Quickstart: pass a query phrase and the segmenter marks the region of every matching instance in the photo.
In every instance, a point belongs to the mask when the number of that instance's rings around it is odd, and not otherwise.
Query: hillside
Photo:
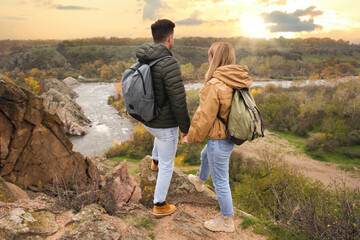
[[[334,78],[340,76],[358,75],[360,71],[360,45],[341,40],[334,40],[327,38],[290,39],[281,38],[273,39],[252,39],[243,37],[231,38],[212,38],[190,37],[176,39],[173,51],[175,57],[180,61],[184,79],[189,81],[202,79],[207,69],[207,52],[210,45],[216,41],[228,41],[234,46],[237,57],[237,63],[247,65],[253,78],[258,79],[286,79],[290,80],[308,78]],[[95,78],[101,81],[119,81],[123,71],[136,60],[135,51],[141,44],[153,42],[148,38],[131,39],[127,38],[90,38],[88,39],[80,39],[60,41],[52,40],[33,40],[29,41],[5,40],[0,41],[0,70],[18,84],[26,86],[26,78],[32,77],[40,83],[47,78],[53,77],[61,79],[70,76],[76,77],[80,75],[90,78]]]

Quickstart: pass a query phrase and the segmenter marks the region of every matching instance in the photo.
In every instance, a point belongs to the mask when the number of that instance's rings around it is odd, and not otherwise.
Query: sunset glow
[[[176,23],[176,37],[193,36],[210,36],[221,37],[242,36],[262,38],[274,38],[282,36],[287,38],[300,37],[329,37],[337,39],[341,38],[356,43],[360,43],[360,18],[357,12],[360,6],[357,0],[332,1],[320,0],[250,0],[246,1],[234,0],[194,0],[190,1],[174,0],[139,0],[135,1],[115,0],[106,0],[102,1],[92,0],[85,1],[79,0],[0,0],[0,39],[67,39],[97,37],[150,37],[150,25],[158,18],[169,18]]]

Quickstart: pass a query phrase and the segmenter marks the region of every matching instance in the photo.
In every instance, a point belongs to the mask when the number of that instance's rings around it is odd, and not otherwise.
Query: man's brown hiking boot
[[[169,205],[167,201],[165,201],[164,205],[160,206],[154,205],[153,210],[153,215],[155,215],[157,217],[161,217],[165,216],[170,215],[175,212],[176,208],[174,205]]]
[[[158,160],[156,160],[152,159],[151,164],[151,170],[156,171],[158,170]],[[156,161],[157,164],[155,164]]]

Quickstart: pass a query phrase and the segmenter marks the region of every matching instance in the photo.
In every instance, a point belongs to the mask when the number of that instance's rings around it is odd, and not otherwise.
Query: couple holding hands
[[[207,143],[201,153],[201,164],[199,176],[189,174],[188,179],[195,187],[198,192],[204,191],[204,183],[211,174],[221,212],[215,218],[204,223],[205,228],[214,231],[234,232],[233,210],[232,197],[229,182],[229,160],[235,144],[226,138],[226,125],[218,118],[228,119],[233,93],[233,89],[250,88],[252,80],[248,75],[248,67],[236,65],[234,48],[227,42],[214,42],[208,51],[209,68],[204,79],[204,84],[200,92],[200,104],[191,122],[188,114],[185,91],[179,65],[175,58],[165,58],[155,64],[151,70],[156,105],[161,106],[161,112],[157,117],[149,122],[143,123],[145,128],[155,137],[152,155],[153,159],[151,169],[159,172],[155,189],[153,215],[158,216],[164,216],[172,214],[177,208],[167,203],[166,198],[173,172],[175,155],[177,150],[179,128],[181,133],[181,144],[202,142],[207,138]],[[137,58],[146,61],[151,61],[166,56],[172,56],[171,50],[174,44],[174,31],[175,25],[171,20],[161,19],[151,25],[154,44],[145,44],[139,48],[136,54]]]

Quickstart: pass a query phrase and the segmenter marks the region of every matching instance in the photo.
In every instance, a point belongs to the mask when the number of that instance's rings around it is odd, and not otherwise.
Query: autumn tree
[[[40,87],[39,82],[34,79],[35,78],[31,76],[27,78],[25,78],[25,82],[29,88],[33,93],[38,94],[40,93]]]
[[[189,80],[194,80],[195,78],[195,68],[193,64],[192,63],[188,63],[184,65],[182,65],[180,66],[182,75],[184,80],[186,81]]]

